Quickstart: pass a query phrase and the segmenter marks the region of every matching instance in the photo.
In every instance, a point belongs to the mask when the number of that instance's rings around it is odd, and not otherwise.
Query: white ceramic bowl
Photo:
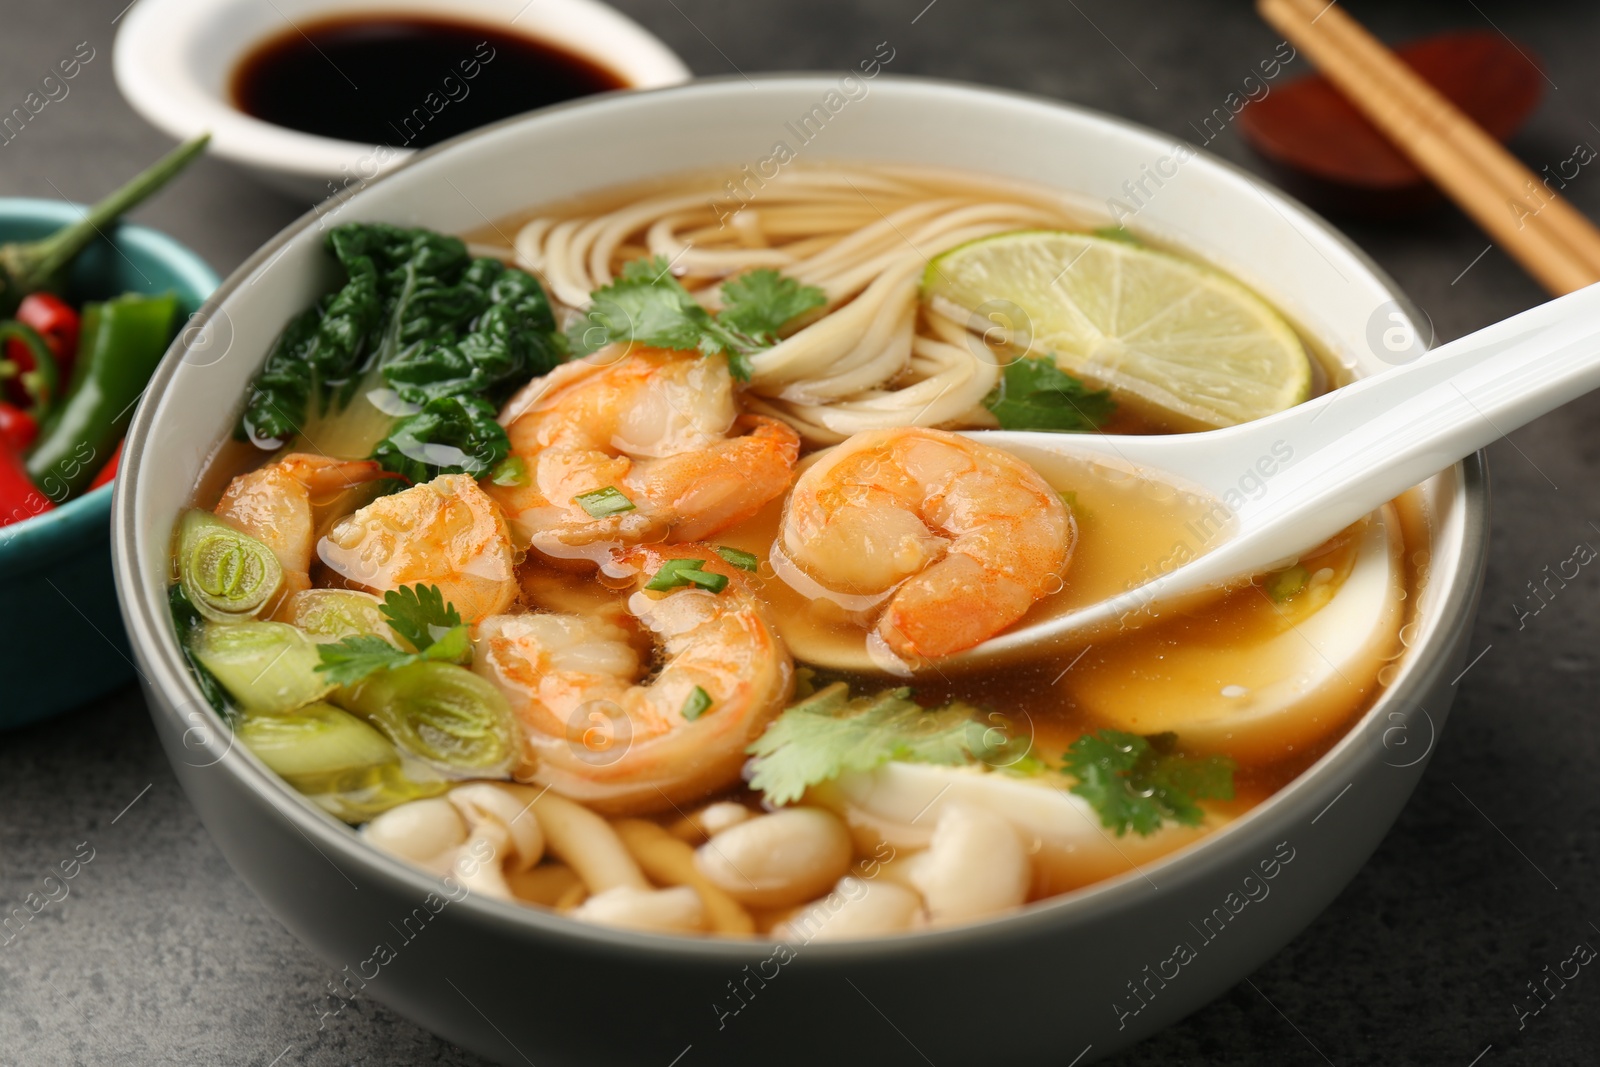
[[[229,278],[208,306],[207,323],[167,355],[128,436],[112,522],[119,594],[157,728],[179,778],[223,853],[274,914],[327,962],[337,984],[316,1010],[335,1014],[367,996],[500,1063],[555,1065],[710,1063],[1086,1064],[1176,1020],[1232,986],[1282,947],[1329,903],[1376,847],[1420,777],[1451,700],[1486,556],[1485,480],[1478,456],[1427,482],[1429,575],[1409,649],[1384,693],[1356,725],[1304,774],[1223,830],[1134,871],[981,924],[866,941],[791,946],[622,932],[475,896],[440,904],[438,881],[372,848],[285,785],[232,738],[187,674],[166,613],[171,528],[209,454],[232,431],[245,390],[280,327],[332,282],[315,214],[292,225]],[[1386,368],[1367,340],[1370,324],[1411,308],[1369,260],[1314,215],[1235,168],[1201,155],[1173,168],[1171,139],[1104,115],[1005,92],[883,76],[836,108],[799,157],[968,167],[1053,186],[1096,213],[1146,166],[1174,172],[1140,209],[1134,228],[1203,256],[1261,291],[1359,374]],[[618,94],[510,120],[431,150],[349,200],[345,217],[463,231],[545,200],[694,168],[756,166],[795,121],[840,88],[836,76],[726,78],[653,93]]]
[[[396,147],[379,153],[376,146],[312,135],[256,119],[236,108],[229,95],[234,67],[258,44],[306,22],[369,11],[389,15],[426,15],[482,24],[547,42],[591,59],[620,76],[633,89],[657,88],[687,81],[691,72],[665,44],[634,21],[597,0],[270,0],[140,0],[122,19],[114,47],[114,73],[121,93],[146,120],[180,140],[211,131],[211,152],[241,166],[269,184],[310,203],[343,191],[352,174],[362,184],[408,160],[416,150]]]

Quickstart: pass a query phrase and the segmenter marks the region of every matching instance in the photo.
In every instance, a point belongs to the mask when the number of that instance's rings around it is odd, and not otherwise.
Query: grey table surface
[[[1600,977],[1582,971],[1537,1014],[1518,1019],[1527,986],[1584,942],[1600,946],[1596,704],[1600,577],[1589,570],[1522,626],[1513,605],[1544,566],[1569,558],[1576,542],[1600,543],[1600,396],[1568,405],[1491,447],[1493,551],[1469,669],[1425,780],[1373,858],[1325,914],[1247,982],[1113,1063],[1568,1065],[1600,1061]],[[209,841],[161,755],[137,691],[129,688],[53,721],[0,737],[0,906],[20,902],[49,870],[88,841],[94,855],[62,899],[0,948],[0,1062],[7,1064],[480,1064],[484,1062],[365,1000],[319,1032],[317,994],[332,972],[269,916]],[[620,0],[702,74],[785,69],[845,69],[886,39],[897,50],[892,70],[1010,87],[1111,111],[1185,139],[1277,42],[1243,0],[1022,2],[867,0]],[[0,186],[5,194],[92,199],[170,143],[131,112],[113,85],[111,47],[124,0],[0,2],[0,112],[18,104],[52,63],[86,41],[94,55],[70,89],[0,150]],[[1577,144],[1600,145],[1600,9],[1592,4],[1457,0],[1383,5],[1368,0],[1350,6],[1389,41],[1454,27],[1499,29],[1543,58],[1550,82],[1545,102],[1512,147],[1536,168],[1569,158]],[[1344,227],[1424,308],[1445,340],[1541,302],[1542,292],[1457,212],[1445,207],[1419,221]],[[304,209],[209,158],[134,217],[183,239],[225,274]],[[1566,191],[1579,207],[1600,218],[1600,181],[1584,169]],[[1230,129],[1208,149],[1260,172],[1263,167]],[[0,619],[5,640],[31,640],[25,619]]]

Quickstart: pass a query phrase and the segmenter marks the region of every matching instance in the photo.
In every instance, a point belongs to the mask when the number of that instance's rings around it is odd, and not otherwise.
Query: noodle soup
[[[262,761],[378,847],[497,897],[600,924],[690,934],[855,938],[978,920],[1118,874],[1221,828],[1293,778],[1338,738],[1380,692],[1423,577],[1413,569],[1424,516],[1403,498],[1287,564],[1168,617],[998,669],[970,664],[960,654],[1009,629],[1122,592],[1206,550],[1226,529],[1226,508],[1144,471],[985,443],[984,429],[1117,433],[1201,431],[1271,414],[1342,381],[1278,314],[1231,278],[1120,231],[1088,232],[1051,190],[959,174],[881,166],[794,168],[732,213],[719,179],[698,175],[560,205],[458,239],[366,223],[334,228],[328,246],[345,284],[287,325],[245,402],[238,443],[221,452],[174,535],[173,617],[198,678]]]

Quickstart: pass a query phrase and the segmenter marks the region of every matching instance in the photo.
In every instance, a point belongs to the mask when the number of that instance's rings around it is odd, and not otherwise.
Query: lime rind
[[[1063,370],[1114,391],[1120,400],[1181,428],[1217,428],[1260,418],[1303,402],[1310,394],[1313,377],[1309,357],[1295,332],[1271,307],[1239,283],[1215,271],[1148,247],[1082,233],[1053,230],[1018,230],[976,239],[945,252],[930,263],[922,279],[924,296],[972,312],[994,301],[1009,301],[1022,309],[1030,321],[1030,356],[1050,352]]]

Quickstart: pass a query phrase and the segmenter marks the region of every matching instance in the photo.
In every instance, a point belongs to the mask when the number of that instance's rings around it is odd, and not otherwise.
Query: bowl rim
[[[359,171],[358,163],[374,155],[376,145],[306,133],[255,118],[234,105],[225,90],[219,94],[203,85],[189,61],[194,39],[220,22],[233,0],[144,0],[127,13],[113,43],[113,76],[124,98],[146,121],[181,140],[209,131],[213,137],[208,151],[242,165],[304,178],[320,179]],[[681,58],[647,28],[602,0],[544,0],[523,10],[534,15],[526,27],[501,26],[492,19],[505,11],[478,0],[337,0],[314,14],[317,21],[362,14],[432,16],[463,23],[481,23],[511,34],[543,41],[558,34],[540,32],[569,20],[595,27],[601,44],[586,50],[571,40],[559,42],[613,71],[636,91],[678,84],[694,76]],[[240,56],[274,36],[269,32],[247,37],[240,32],[228,45]],[[384,173],[414,156],[420,149],[391,146],[391,155],[377,166]]]
[[[110,521],[113,487],[108,484],[28,519],[0,529],[0,580],[45,566],[55,560],[79,550],[99,537]],[[136,223],[120,221],[105,231],[108,240],[159,260],[175,270],[204,305],[222,284],[216,273],[200,255],[167,233]],[[23,197],[0,197],[0,228],[10,221],[39,220],[60,226],[79,220],[88,210],[87,205],[71,201]]]
[[[808,958],[835,963],[932,955],[973,945],[1025,943],[1064,926],[1090,922],[1134,905],[1133,891],[1155,873],[1163,877],[1158,891],[1169,896],[1228,861],[1228,847],[1266,819],[1292,821],[1291,812],[1309,814],[1326,801],[1319,792],[1355,773],[1374,756],[1361,737],[1384,706],[1410,706],[1444,668],[1437,662],[1456,634],[1443,623],[1407,650],[1413,660],[1435,657],[1430,669],[1407,670],[1320,758],[1285,785],[1226,826],[1120,874],[998,916],[961,925],[837,942],[805,943]],[[131,498],[119,492],[113,518],[113,558],[118,593],[134,648],[150,671],[146,686],[186,697],[163,709],[152,700],[152,714],[176,717],[180,708],[203,708],[205,745],[224,737],[222,752],[206,769],[222,766],[319,849],[331,849],[384,887],[423,899],[441,884],[434,876],[360,841],[355,831],[302,796],[247,751],[235,752],[226,722],[206,704],[173,641],[161,639],[167,610],[143,595],[135,547],[136,523]],[[779,940],[768,936],[740,939],[641,932],[582,923],[535,908],[469,894],[456,907],[506,937],[552,937],[621,959],[642,954],[658,960],[689,954],[698,960],[740,965],[768,957]],[[1460,561],[1456,580],[1430,610],[1444,620],[1471,618],[1487,561],[1488,529],[1486,452],[1480,451],[1440,473],[1456,477],[1452,493],[1462,512]],[[573,109],[627,106],[627,96],[684,95],[768,83],[809,89],[833,85],[831,72],[771,72],[725,75],[643,93],[583,98],[489,124],[416,153],[392,174],[492,132]],[[1427,321],[1419,309],[1371,257],[1319,215],[1239,165],[1195,148],[1197,158],[1232,176],[1249,180],[1275,210],[1287,209],[1362,266],[1414,322]],[[956,92],[1057,109],[1163,141],[1175,140],[1164,132],[1109,113],[1036,94],[933,77],[884,74],[878,79],[924,91]],[[319,221],[314,209],[284,228],[226,278],[200,313],[207,316],[287,244]],[[117,479],[119,489],[142,462],[154,407],[137,412]],[[152,386],[165,385],[183,363],[180,337],[152,378]]]

